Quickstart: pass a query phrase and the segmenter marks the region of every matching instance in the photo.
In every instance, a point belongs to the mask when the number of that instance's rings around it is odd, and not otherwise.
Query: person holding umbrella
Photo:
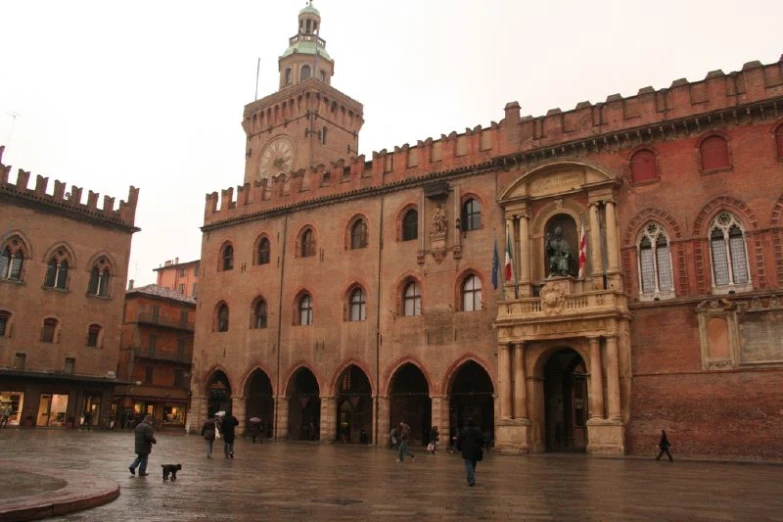
[[[249,420],[249,431],[254,445],[257,437],[260,438],[260,442],[263,443],[263,426],[262,419],[258,417],[251,417]]]

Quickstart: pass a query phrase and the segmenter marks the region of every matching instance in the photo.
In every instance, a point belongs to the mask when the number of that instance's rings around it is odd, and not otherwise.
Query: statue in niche
[[[549,270],[548,277],[559,276],[566,276],[570,275],[570,268],[572,257],[571,248],[567,241],[563,236],[561,226],[556,226],[553,234],[547,233],[545,237],[545,247],[549,260]]]
[[[436,209],[433,216],[433,224],[434,232],[438,233],[442,233],[446,232],[447,228],[447,221],[445,207],[443,204],[439,204]]]

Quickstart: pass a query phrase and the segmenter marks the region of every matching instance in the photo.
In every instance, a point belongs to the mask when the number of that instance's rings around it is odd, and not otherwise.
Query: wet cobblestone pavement
[[[130,477],[127,467],[132,459],[133,433],[0,429],[1,457],[12,462],[89,472],[119,482],[121,497],[106,505],[51,520],[79,521],[322,520],[427,520],[633,521],[650,520],[693,521],[783,521],[783,466],[694,462],[657,462],[653,460],[591,458],[583,455],[511,456],[490,455],[478,466],[476,487],[467,487],[460,458],[440,451],[435,457],[416,447],[417,461],[397,465],[394,452],[369,447],[283,443],[254,444],[237,439],[234,460],[225,460],[218,442],[212,459],[206,459],[201,437],[159,433],[150,461],[149,478]],[[160,470],[161,463],[181,463],[183,467],[177,482],[162,482]]]

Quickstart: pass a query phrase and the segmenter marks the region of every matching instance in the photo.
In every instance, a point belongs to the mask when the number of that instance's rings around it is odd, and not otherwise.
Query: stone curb
[[[29,474],[41,475],[66,481],[67,485],[54,491],[46,491],[39,494],[25,495],[0,503],[0,522],[35,520],[62,515],[91,508],[105,504],[117,498],[120,493],[120,487],[118,483],[108,479],[70,470],[36,469],[34,473],[28,469],[15,466],[13,462],[5,461],[0,461],[0,466],[5,471],[17,471]]]

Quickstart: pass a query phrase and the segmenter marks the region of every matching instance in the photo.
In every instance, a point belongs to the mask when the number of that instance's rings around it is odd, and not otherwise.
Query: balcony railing
[[[173,320],[150,313],[138,313],[137,320],[139,323],[150,324],[170,328],[192,332],[194,329],[194,323],[189,321],[177,320]]]
[[[619,295],[613,291],[598,291],[589,293],[575,294],[571,295],[567,294],[550,302],[544,302],[543,297],[530,297],[504,301],[499,303],[497,320],[501,321],[508,320],[521,320],[538,319],[550,316],[569,318],[589,312],[594,313],[617,311],[619,307],[624,309],[626,305],[624,296]]]
[[[188,364],[192,364],[192,355],[166,352],[158,350],[150,350],[144,347],[136,347],[134,350],[134,357],[139,358]]]
[[[317,39],[317,46],[324,49],[326,45],[326,41],[319,37],[314,35],[304,34],[299,34],[289,38],[289,45],[291,46],[300,41],[305,42],[315,42]]]

